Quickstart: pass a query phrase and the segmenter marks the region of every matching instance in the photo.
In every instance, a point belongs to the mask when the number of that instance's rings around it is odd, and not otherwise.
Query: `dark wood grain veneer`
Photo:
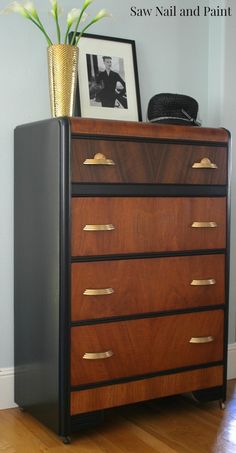
[[[207,141],[211,143],[223,143],[227,144],[229,140],[229,133],[227,130],[218,128],[206,128],[187,126],[142,123],[122,121],[116,121],[112,120],[106,121],[97,119],[77,118],[69,118],[72,135],[82,135],[116,137],[122,136],[136,138],[136,137],[145,138],[151,138],[165,140],[199,141],[200,142]]]
[[[165,311],[223,304],[225,300],[225,287],[224,283],[225,273],[225,255],[203,255],[198,256],[145,259],[76,263],[72,264],[71,285],[72,289],[71,300],[72,320],[75,321],[152,312]],[[85,289],[98,289],[111,288],[114,292],[103,295],[84,295]],[[201,280],[214,279],[216,283],[204,286],[195,286],[190,284],[196,279]]]
[[[71,393],[71,415],[103,409],[153,399],[181,393],[185,393],[203,388],[207,388],[221,386],[223,382],[223,366],[212,367],[178,373],[137,381],[111,385],[94,389],[75,391]]]
[[[200,198],[194,197],[178,198],[121,197],[111,198],[107,197],[72,198],[72,256],[97,255],[148,252],[226,248],[226,198]],[[84,227],[88,225],[99,225],[110,224],[114,226],[114,231],[84,231]],[[191,224],[196,221],[201,222],[216,222],[217,228],[192,228]]]
[[[185,144],[153,143],[153,142],[97,140],[73,139],[72,144],[72,182],[113,183],[179,184],[216,184],[223,185],[227,183],[227,148],[220,146],[200,146]],[[114,163],[114,165],[86,165],[85,162],[89,159],[93,159],[97,154],[101,154]],[[208,159],[216,168],[193,168],[193,164],[200,163],[202,159]]]
[[[71,332],[71,385],[74,386],[124,377],[139,375],[155,372],[217,361],[223,359],[223,322],[224,314],[222,310],[184,314],[158,318],[148,318],[88,326],[72,327]],[[83,359],[84,353],[97,353],[104,352],[112,350],[114,355],[106,359],[92,360]],[[214,336],[214,342],[203,344],[192,344],[188,341],[193,337],[201,337]]]

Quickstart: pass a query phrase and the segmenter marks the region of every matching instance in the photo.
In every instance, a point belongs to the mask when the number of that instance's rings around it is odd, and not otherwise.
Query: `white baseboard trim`
[[[17,406],[14,402],[14,368],[7,368],[3,369],[0,369],[0,410],[5,409],[12,408]]]
[[[0,369],[0,410],[5,409],[13,408],[18,406],[14,402],[14,368],[7,368],[3,369]],[[236,379],[236,343],[228,344],[228,380],[232,379]]]

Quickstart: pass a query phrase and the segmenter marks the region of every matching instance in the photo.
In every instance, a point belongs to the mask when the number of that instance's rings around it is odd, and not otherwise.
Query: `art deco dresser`
[[[200,400],[218,399],[223,402],[226,397],[227,314],[229,262],[228,214],[229,134],[223,129],[158,125],[97,120],[58,118],[16,127],[15,133],[15,401],[69,442],[69,435],[81,427],[97,422],[108,408],[191,391]]]

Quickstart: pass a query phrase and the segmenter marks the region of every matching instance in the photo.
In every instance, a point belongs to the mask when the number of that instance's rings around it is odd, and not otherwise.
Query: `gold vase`
[[[77,79],[78,57],[78,47],[65,44],[54,44],[48,47],[48,62],[49,84],[51,111],[52,117],[73,116],[74,112]]]

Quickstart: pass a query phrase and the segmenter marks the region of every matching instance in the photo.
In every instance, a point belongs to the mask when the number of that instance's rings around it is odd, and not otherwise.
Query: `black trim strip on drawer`
[[[179,368],[150,373],[144,375],[132,376],[127,377],[123,378],[109,380],[75,386],[71,386],[71,392],[77,391],[86,390],[93,388],[105,387],[106,386],[125,383],[142,380],[168,375],[180,373],[188,371],[192,371],[205,368],[204,369],[213,367],[218,366],[224,366],[224,361],[211,362],[211,363],[195,365]]]
[[[115,135],[110,136],[108,135],[98,135],[78,133],[72,133],[72,140],[85,139],[91,141],[91,140],[100,141],[104,140],[105,141],[126,142],[147,143],[170,144],[179,144],[195,146],[214,147],[224,147],[227,152],[228,148],[228,142],[222,141],[224,142],[216,141],[198,140],[184,139],[180,139],[156,138],[131,136],[127,136],[121,135],[123,136]]]
[[[108,261],[122,260],[141,259],[166,258],[175,257],[205,255],[226,254],[226,249],[206,249],[202,250],[181,251],[175,252],[164,252],[146,253],[120,254],[115,255],[111,254],[112,255],[88,256],[75,256],[71,257],[71,263],[87,262]]]
[[[115,196],[119,197],[126,196],[140,196],[144,197],[148,196],[179,197],[190,196],[209,197],[213,196],[218,197],[227,196],[227,185],[210,185],[174,184],[149,184],[113,183],[72,183],[72,188],[71,192],[73,197],[80,196]]]
[[[218,305],[204,306],[188,308],[184,309],[179,309],[164,311],[154,312],[140,313],[129,315],[122,315],[114,317],[98,318],[85,320],[71,321],[71,327],[74,327],[90,325],[103,324],[141,319],[148,318],[155,318],[171,316],[176,315],[181,315],[185,314],[202,312],[220,310],[225,310],[226,306],[225,304],[220,304]]]

